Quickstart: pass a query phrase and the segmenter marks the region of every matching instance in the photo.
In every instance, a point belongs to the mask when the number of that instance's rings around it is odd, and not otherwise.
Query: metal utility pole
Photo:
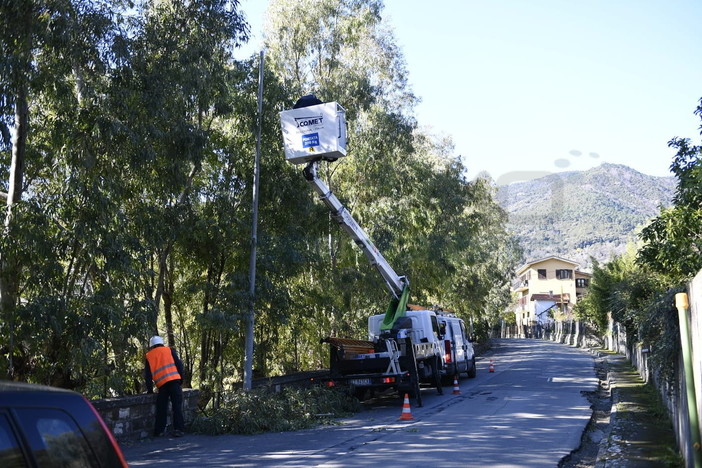
[[[257,134],[254,170],[253,193],[253,205],[252,228],[250,262],[249,285],[249,311],[246,321],[245,344],[245,358],[243,390],[250,390],[252,386],[254,339],[255,299],[256,260],[257,238],[258,202],[259,196],[260,174],[260,158],[262,115],[263,85],[264,57],[264,52],[261,50],[259,64],[258,97]]]

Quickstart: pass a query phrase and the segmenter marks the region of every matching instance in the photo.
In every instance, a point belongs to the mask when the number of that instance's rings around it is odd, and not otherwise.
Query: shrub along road
[[[400,421],[403,400],[396,396],[379,398],[364,404],[363,410],[352,417],[340,420],[338,425],[285,433],[270,433],[253,436],[229,435],[215,437],[192,434],[180,439],[155,439],[125,447],[124,452],[130,466],[328,466],[360,466],[377,465],[410,467],[443,466],[508,466],[531,467],[557,466],[561,459],[577,448],[593,411],[583,392],[595,392],[597,385],[592,356],[583,350],[546,341],[530,340],[497,340],[493,349],[479,358],[477,378],[460,380],[460,394],[453,394],[453,386],[445,386],[443,396],[428,388],[423,390],[424,407],[418,409],[412,401],[411,421]],[[491,359],[494,364],[495,373],[487,372]]]

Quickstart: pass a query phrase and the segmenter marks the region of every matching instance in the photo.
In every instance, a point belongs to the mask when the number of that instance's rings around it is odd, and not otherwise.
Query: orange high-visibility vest
[[[154,348],[146,353],[146,358],[149,364],[152,374],[152,378],[158,388],[166,383],[173,380],[181,379],[174,361],[170,348],[163,346]]]

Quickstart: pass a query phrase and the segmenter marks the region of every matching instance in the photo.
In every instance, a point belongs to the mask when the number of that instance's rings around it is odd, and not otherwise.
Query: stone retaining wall
[[[156,394],[142,394],[137,395],[91,401],[119,442],[137,440],[152,437],[155,418],[155,408]],[[193,420],[198,410],[199,389],[183,389],[184,419],[187,427]],[[169,428],[172,428],[171,415],[169,409],[168,420]]]

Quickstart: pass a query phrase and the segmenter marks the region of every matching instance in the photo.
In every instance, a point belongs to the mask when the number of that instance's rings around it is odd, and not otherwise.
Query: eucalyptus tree
[[[76,289],[84,292],[85,281],[79,287],[70,260],[74,251],[70,247],[75,236],[73,219],[61,219],[64,208],[81,203],[72,199],[71,184],[77,172],[87,173],[91,170],[92,156],[89,130],[104,91],[104,72],[109,61],[109,45],[113,32],[109,9],[107,3],[75,0],[53,1],[2,2],[0,40],[3,44],[2,70],[0,88],[2,107],[2,134],[13,133],[12,148],[3,145],[1,172],[9,193],[2,237],[0,287],[3,320],[9,325],[8,342],[2,348],[8,353],[8,374],[15,378],[36,380],[69,386],[78,385],[83,378],[79,367],[89,359],[83,355],[79,338],[87,331],[81,321],[88,317],[89,329],[94,323],[85,309],[79,310],[70,303]],[[23,306],[18,308],[20,295]]]
[[[350,156],[322,168],[323,175],[397,271],[410,277],[413,300],[429,305],[439,304],[482,319],[493,318],[509,301],[509,278],[518,258],[505,227],[506,215],[493,200],[491,187],[486,182],[466,180],[464,167],[449,140],[436,139],[418,130],[412,111],[417,100],[407,83],[407,73],[403,57],[382,17],[383,2],[370,0],[343,0],[297,1],[278,0],[271,2],[267,15],[266,43],[272,68],[294,99],[302,94],[315,93],[322,99],[338,101],[347,108]],[[310,219],[307,235],[309,264],[308,273],[297,278],[302,286],[294,297],[294,310],[305,310],[309,303],[316,304],[314,318],[300,316],[296,324],[316,323],[306,328],[318,335],[322,333],[363,336],[366,316],[383,311],[386,292],[361,253],[330,220],[324,226]],[[305,206],[306,213],[318,213]]]
[[[404,61],[381,17],[382,2],[371,0],[352,1],[344,0],[300,1],[275,0],[269,4],[265,32],[267,59],[273,73],[278,77],[288,94],[281,105],[288,109],[300,95],[313,93],[323,100],[340,102],[347,110],[351,156],[344,161],[322,167],[322,175],[382,250],[387,247],[386,240],[374,232],[373,225],[378,218],[366,215],[374,210],[365,201],[374,200],[373,196],[357,197],[358,193],[373,194],[379,184],[378,175],[387,176],[387,171],[360,172],[359,167],[386,167],[384,158],[392,159],[388,153],[404,143],[393,143],[390,133],[386,142],[378,138],[378,132],[385,128],[405,142],[410,141],[414,123],[409,113],[415,99],[407,86]],[[304,241],[307,247],[304,253],[306,274],[297,276],[290,313],[296,317],[291,322],[302,332],[309,330],[307,341],[315,341],[323,333],[359,335],[362,331],[365,317],[372,312],[376,312],[386,293],[372,271],[366,267],[366,261],[329,217],[327,211],[312,202],[312,190],[303,188],[306,202],[295,209],[305,219]],[[306,348],[310,362],[318,362],[320,347]],[[302,179],[299,169],[295,169],[296,177]]]
[[[495,199],[496,188],[490,179],[478,178],[470,183],[468,200],[463,215],[466,232],[471,233],[458,258],[459,267],[450,290],[459,310],[471,317],[478,326],[481,333],[487,332],[497,324],[501,315],[511,305],[511,280],[517,267],[523,262],[523,253],[518,241],[507,229],[507,214]]]
[[[244,342],[241,325],[248,307],[248,263],[250,250],[251,196],[256,128],[257,60],[251,58],[232,68],[231,86],[230,117],[218,120],[217,130],[229,143],[215,154],[221,162],[202,168],[207,182],[197,204],[193,204],[196,214],[188,224],[191,228],[176,245],[178,255],[190,266],[183,270],[178,295],[196,298],[200,301],[195,325],[200,341],[199,381],[208,386],[221,384],[224,375],[229,385],[241,377]],[[256,308],[259,315],[257,333],[256,369],[265,372],[278,360],[271,358],[271,344],[279,339],[276,323],[286,320],[288,289],[284,285],[300,266],[299,253],[305,227],[296,222],[294,206],[303,202],[305,192],[304,181],[287,169],[281,154],[277,105],[283,93],[274,76],[266,70],[262,130],[262,161],[258,240],[257,297]]]
[[[414,152],[404,155],[403,159],[413,161],[414,172],[404,171],[401,176],[405,183],[400,186],[403,194],[402,201],[411,203],[400,213],[403,224],[399,226],[398,244],[406,250],[399,260],[408,259],[406,269],[415,279],[414,296],[428,304],[438,304],[487,327],[495,324],[499,315],[510,303],[510,278],[521,256],[518,246],[506,229],[507,215],[494,198],[495,188],[490,180],[480,178],[470,181],[465,178],[466,169],[459,157],[455,156],[452,142],[448,137],[439,138],[424,131],[414,131]]]
[[[21,199],[24,175],[24,164],[26,152],[26,140],[28,129],[28,90],[32,72],[31,68],[34,38],[31,33],[32,22],[36,20],[31,3],[16,4],[4,1],[0,6],[0,39],[2,46],[9,53],[3,54],[0,88],[2,118],[0,122],[0,131],[3,152],[2,164],[3,200],[6,204],[6,209],[3,215],[2,247],[0,251],[0,317],[7,326],[5,334],[9,341],[3,345],[4,354],[8,356],[7,373],[11,378],[14,373],[14,336],[15,310],[18,300],[21,266],[17,254],[11,253],[9,240],[14,237],[12,213],[15,205]],[[10,129],[14,129],[12,140],[10,136]],[[8,150],[12,152],[8,162]]]
[[[123,382],[108,382],[116,391],[135,390],[133,373],[139,362],[136,352],[147,333],[156,331],[159,308],[163,302],[167,332],[173,339],[169,313],[179,266],[171,254],[177,240],[183,239],[184,223],[193,219],[193,205],[207,199],[202,190],[211,175],[217,183],[221,173],[219,156],[231,145],[215,122],[231,112],[232,48],[246,40],[246,28],[235,1],[169,2],[113,2],[67,1],[45,2],[3,2],[2,41],[12,53],[3,59],[3,136],[11,127],[17,135],[27,135],[24,171],[13,171],[13,186],[29,194],[24,201],[13,194],[12,218],[6,217],[9,235],[3,236],[3,280],[3,302],[15,307],[21,293],[24,304],[16,313],[3,305],[3,319],[11,319],[21,312],[16,332],[22,335],[22,377],[68,386],[87,385],[86,379],[109,372]],[[20,109],[24,89],[34,128],[22,134],[23,121],[12,125],[7,113],[15,106]],[[10,177],[8,144],[3,145],[2,178]],[[20,346],[2,346],[11,356]],[[46,378],[36,369],[44,367]]]
[[[170,254],[176,241],[188,227],[183,224],[190,209],[191,198],[197,201],[200,190],[202,168],[212,153],[218,151],[222,142],[215,137],[214,121],[228,108],[227,81],[230,77],[231,49],[246,39],[246,26],[237,9],[237,2],[214,0],[200,2],[146,1],[139,4],[133,35],[128,42],[128,53],[123,66],[118,71],[126,96],[115,95],[115,99],[126,97],[127,106],[122,109],[130,123],[129,133],[141,147],[134,157],[133,185],[141,194],[133,207],[133,218],[141,223],[136,228],[153,255],[154,276],[144,285],[146,294],[158,311],[164,296],[169,294],[167,278]],[[169,302],[165,301],[164,315],[167,333],[172,344],[174,338]],[[151,324],[153,332],[158,332],[155,320]]]
[[[355,114],[376,104],[387,110],[410,110],[416,101],[407,85],[407,73],[403,58],[390,30],[382,20],[383,3],[379,0],[272,0],[269,5],[266,19],[265,32],[266,44],[273,72],[279,77],[294,99],[303,94],[315,93],[322,99],[342,102],[349,111],[351,120],[355,120]]]

